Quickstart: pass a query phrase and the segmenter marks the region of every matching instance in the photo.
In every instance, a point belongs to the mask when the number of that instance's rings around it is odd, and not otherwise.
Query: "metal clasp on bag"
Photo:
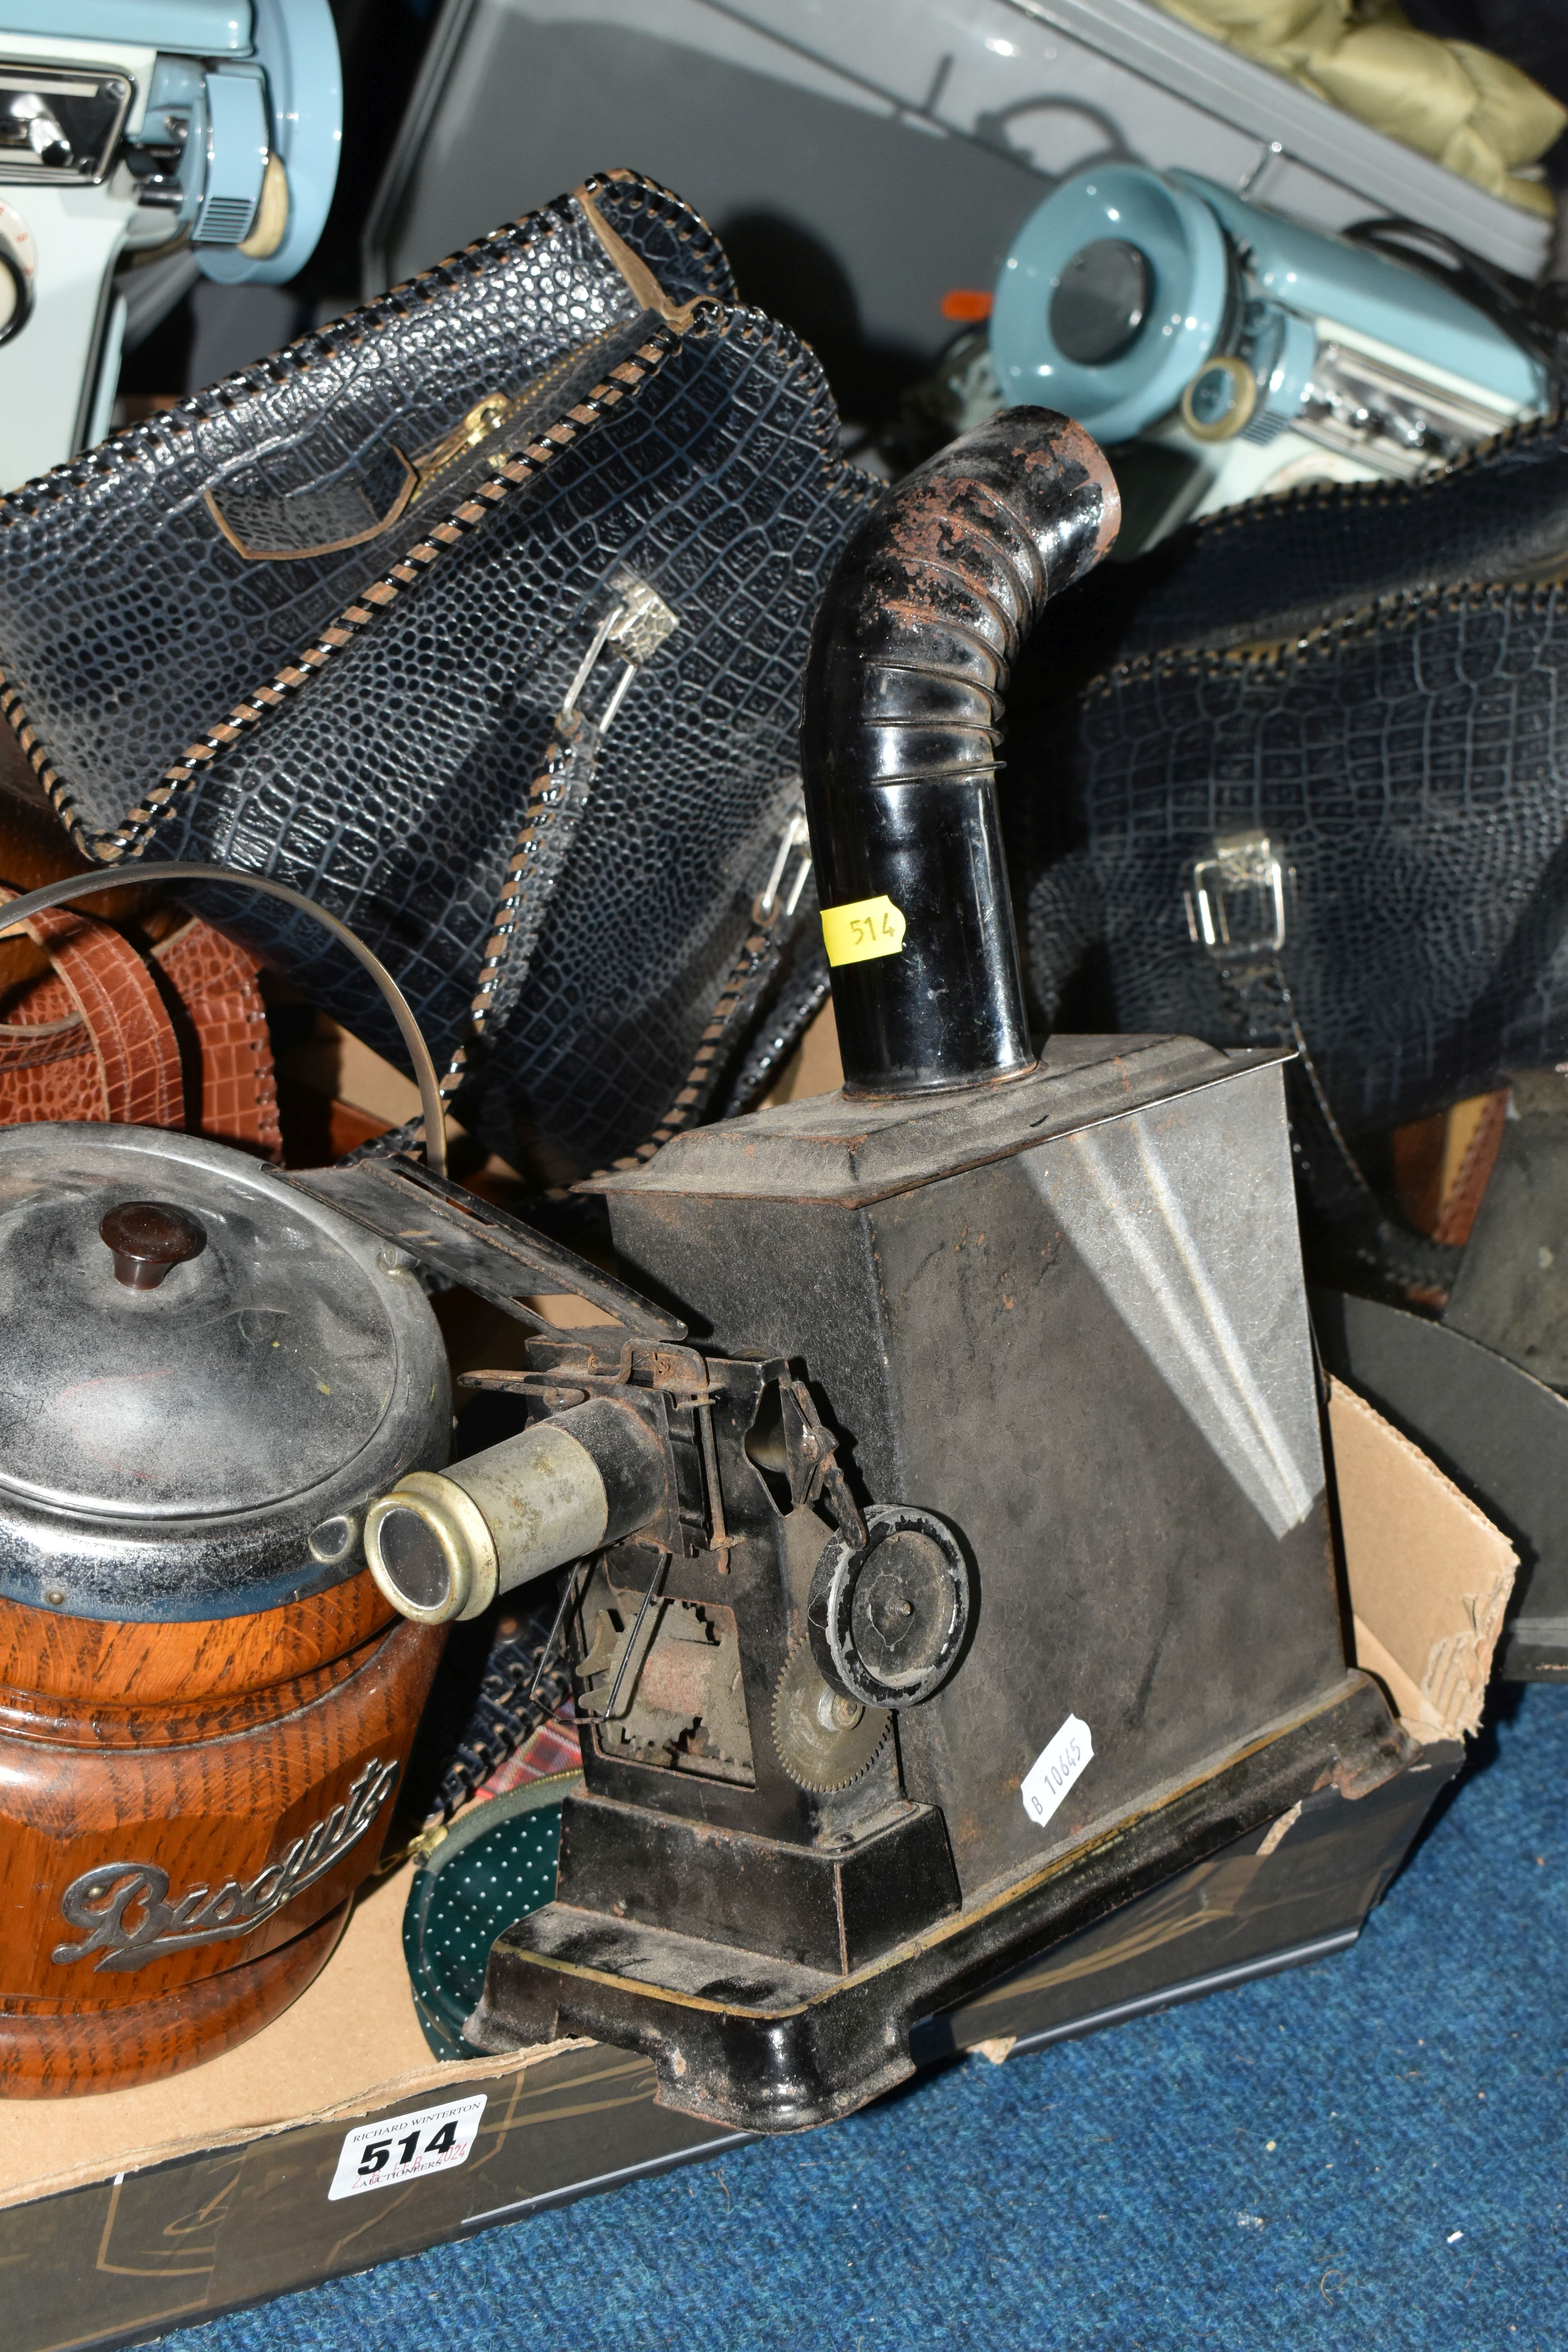
[[[764,890],[755,903],[754,916],[759,924],[772,924],[781,906],[786,919],[795,915],[813,866],[808,830],[804,810],[797,807],[791,814],[781,835]],[[790,858],[797,851],[803,852],[802,861],[785,891],[784,879]]]
[[[679,618],[649,583],[626,570],[613,575],[610,584],[615,600],[596,625],[595,632],[563,698],[557,719],[557,730],[570,732],[578,717],[578,699],[605,653],[615,655],[625,666],[595,727],[601,737],[608,730],[639,667],[648,660],[679,625]]]
[[[1266,833],[1249,833],[1216,837],[1212,856],[1194,863],[1190,887],[1183,893],[1191,940],[1219,960],[1280,953],[1286,939],[1285,868]]]

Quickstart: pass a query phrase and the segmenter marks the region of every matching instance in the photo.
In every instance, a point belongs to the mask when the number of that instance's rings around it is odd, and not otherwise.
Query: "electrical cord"
[[[1344,237],[1405,264],[1452,290],[1484,314],[1531,360],[1545,370],[1559,400],[1568,392],[1568,280],[1552,280],[1540,286],[1491,265],[1441,230],[1394,215],[1359,223],[1340,232]]]

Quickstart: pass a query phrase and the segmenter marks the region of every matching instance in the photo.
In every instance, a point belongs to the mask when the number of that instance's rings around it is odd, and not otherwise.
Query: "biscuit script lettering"
[[[61,1896],[61,1912],[71,1926],[87,1931],[85,1941],[58,1944],[51,1956],[56,1963],[69,1964],[98,1952],[95,1971],[128,1972],[169,1953],[247,1936],[332,1868],[369,1829],[397,1780],[398,1765],[373,1759],[354,1780],[343,1803],[291,1844],[284,1855],[245,1884],[233,1879],[215,1890],[199,1885],[171,1903],[168,1874],[153,1864],[125,1862],[98,1865],[76,1878]]]

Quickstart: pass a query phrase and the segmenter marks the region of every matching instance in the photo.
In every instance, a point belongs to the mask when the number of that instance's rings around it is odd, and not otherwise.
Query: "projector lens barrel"
[[[365,1556],[378,1588],[402,1614],[424,1624],[476,1617],[497,1597],[647,1526],[662,1513],[666,1499],[665,1459],[659,1437],[633,1406],[600,1397],[530,1428],[441,1472],[409,1473],[367,1512]]]

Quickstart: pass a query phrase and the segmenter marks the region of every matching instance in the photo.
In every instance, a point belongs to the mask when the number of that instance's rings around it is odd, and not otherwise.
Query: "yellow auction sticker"
[[[821,920],[829,964],[837,966],[901,953],[906,928],[904,913],[885,895],[822,909]]]

